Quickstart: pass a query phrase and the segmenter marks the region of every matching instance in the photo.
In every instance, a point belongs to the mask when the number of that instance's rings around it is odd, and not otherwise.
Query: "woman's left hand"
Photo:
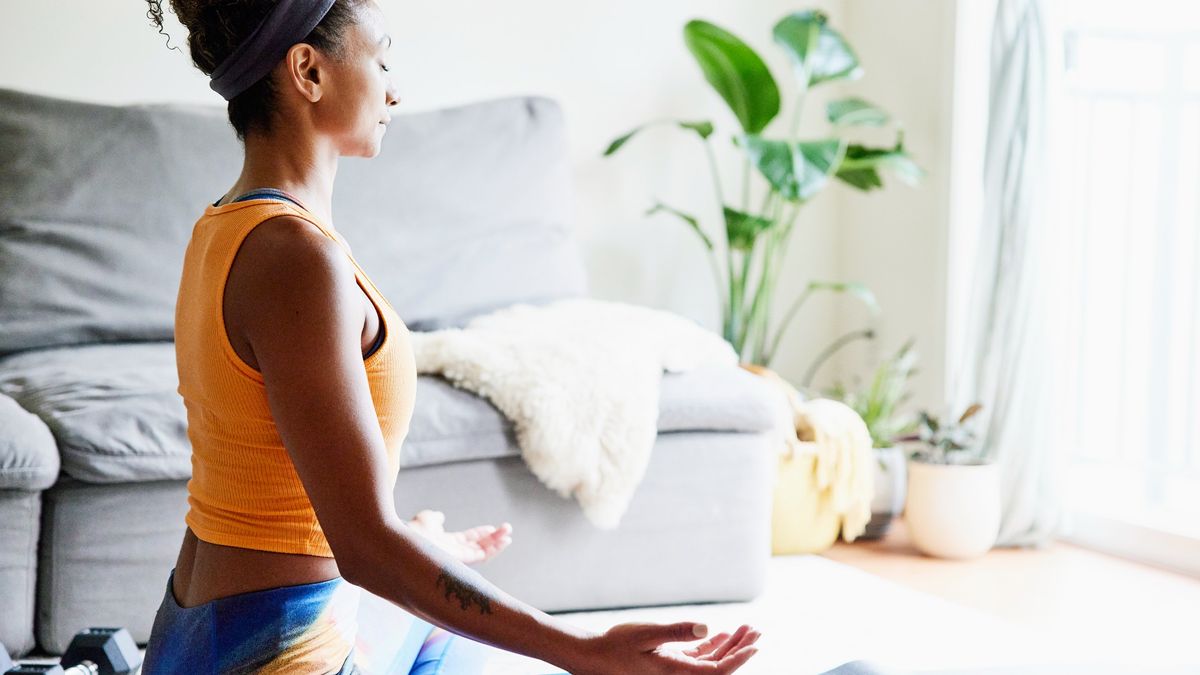
[[[488,525],[478,526],[460,532],[448,532],[444,530],[445,515],[440,511],[425,510],[418,513],[407,525],[440,547],[456,559],[466,564],[480,563],[493,557],[506,548],[511,542],[512,526],[508,523],[503,523],[498,527]]]

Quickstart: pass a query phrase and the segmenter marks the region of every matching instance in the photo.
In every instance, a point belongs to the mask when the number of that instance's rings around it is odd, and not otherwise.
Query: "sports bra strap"
[[[291,202],[303,209],[308,210],[297,198],[282,190],[275,188],[259,188],[240,195],[227,203],[230,203],[258,199],[268,198]],[[217,206],[221,200],[219,198],[212,206]]]

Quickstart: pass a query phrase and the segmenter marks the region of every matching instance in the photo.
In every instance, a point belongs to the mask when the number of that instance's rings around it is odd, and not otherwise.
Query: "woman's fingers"
[[[511,535],[512,531],[512,527],[509,523],[504,523],[499,526],[485,525],[477,526],[464,531],[461,534],[470,539],[478,539],[491,536],[497,538]]]
[[[707,658],[718,661],[722,659],[729,653],[735,649],[740,647],[743,640],[750,632],[751,630],[749,625],[741,625],[731,637],[711,653]]]
[[[683,654],[696,658],[704,656],[711,653],[731,637],[729,633],[722,632],[706,641],[693,649],[685,650]]]
[[[458,533],[464,538],[472,541],[482,539],[491,535],[497,531],[493,526],[480,526]]]
[[[742,648],[728,656],[720,662],[718,672],[722,675],[726,675],[735,671],[745,664],[748,660],[756,654],[758,650],[752,646],[748,646]]]
[[[746,634],[741,641],[730,649],[727,653],[734,654],[740,650],[755,644],[761,636],[759,632],[752,629],[746,633]]]
[[[471,562],[478,562],[494,556],[511,544],[511,525],[504,523],[500,527],[486,526],[480,526],[457,534],[456,537],[464,547],[470,551]]]
[[[505,522],[498,526],[482,525],[458,532],[446,532],[444,527],[445,515],[441,512],[429,510],[419,511],[409,524],[415,529],[449,553],[461,562],[470,564],[484,561],[496,555],[512,543],[512,524]]]
[[[665,643],[674,642],[691,642],[705,636],[708,630],[706,625],[693,622],[679,622],[671,624],[623,624],[622,628],[632,633],[630,643],[642,651],[650,651]]]
[[[429,510],[423,510],[416,514],[415,519],[419,520],[432,525],[437,525],[444,524],[445,518],[445,514],[439,511]]]

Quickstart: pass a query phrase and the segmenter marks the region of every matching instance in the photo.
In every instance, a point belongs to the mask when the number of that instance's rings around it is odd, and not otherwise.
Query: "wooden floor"
[[[1136,653],[1153,654],[1168,663],[1200,663],[1200,580],[1059,542],[1044,549],[995,549],[977,560],[953,561],[925,557],[911,546],[903,520],[897,520],[884,540],[853,543],[840,542],[822,555],[905,586],[1033,628],[1042,633],[1057,633],[1098,645],[1108,645]]]

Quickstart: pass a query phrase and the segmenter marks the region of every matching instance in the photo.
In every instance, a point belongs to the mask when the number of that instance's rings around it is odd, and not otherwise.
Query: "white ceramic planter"
[[[908,494],[905,509],[907,526],[913,545],[924,554],[943,558],[962,559],[978,557],[992,548],[999,532],[1001,509],[999,465],[995,463],[954,465],[933,464],[910,459],[908,463]]]
[[[894,518],[901,514],[905,504],[907,484],[906,458],[903,449],[897,446],[872,449],[876,459],[873,463],[875,492],[871,507],[871,518],[859,540],[873,540],[881,538],[886,535]]]

